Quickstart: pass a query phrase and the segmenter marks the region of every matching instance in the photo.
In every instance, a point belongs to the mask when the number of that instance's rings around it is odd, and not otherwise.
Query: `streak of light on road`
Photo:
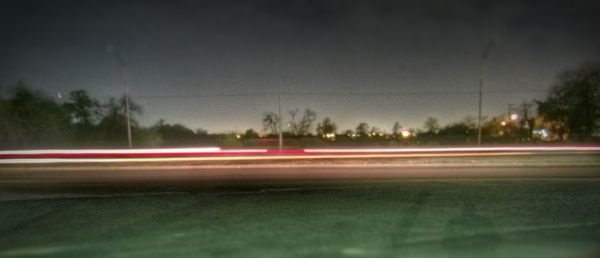
[[[222,150],[217,147],[210,147],[208,148],[192,148],[140,149],[84,149],[78,150],[74,149],[68,150],[29,150],[7,151],[0,151],[0,159],[42,158],[68,158],[87,157],[91,158],[96,157],[157,157],[166,156],[170,157],[185,156],[212,155],[249,155],[267,153],[267,149],[238,149]]]
[[[194,161],[252,161],[285,160],[303,160],[326,159],[344,159],[377,158],[398,158],[441,157],[467,157],[524,155],[529,155],[536,154],[533,152],[480,152],[476,153],[427,153],[401,154],[386,153],[388,154],[366,154],[328,155],[275,155],[253,156],[219,156],[197,157],[173,157],[151,158],[63,158],[57,159],[53,158],[39,159],[0,159],[0,164],[24,164],[47,163],[114,163],[137,162],[171,162]]]
[[[102,162],[152,162],[175,161],[264,160],[354,159],[363,158],[391,158],[414,157],[448,157],[471,156],[492,156],[552,153],[587,154],[593,153],[597,154],[600,150],[600,146],[584,145],[577,146],[505,146],[483,147],[453,147],[431,148],[345,148],[276,150],[258,149],[222,149],[218,147],[186,148],[127,149],[103,149],[29,150],[0,151],[0,164],[39,163],[54,163],[63,162],[67,163]]]
[[[54,149],[32,150],[14,150],[0,151],[0,155],[27,154],[94,154],[131,154],[154,153],[172,153],[195,152],[199,153],[214,152],[218,152],[222,150],[218,147],[201,147],[199,148],[163,148],[141,149]]]
[[[504,151],[600,151],[600,146],[505,146],[507,147],[502,146],[498,147],[460,147],[438,148],[375,148],[363,149],[359,148],[347,149],[304,149],[304,152],[309,153],[376,153],[401,152],[405,153],[410,152],[481,152]]]

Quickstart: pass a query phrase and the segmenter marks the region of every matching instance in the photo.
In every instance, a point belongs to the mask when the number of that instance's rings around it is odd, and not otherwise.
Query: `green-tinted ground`
[[[596,179],[495,179],[486,180],[466,179],[303,184],[299,185],[260,186],[186,189],[185,191],[158,189],[151,191],[119,190],[64,194],[33,192],[24,199],[0,201],[0,257],[43,256],[68,257],[344,257],[598,257],[600,253],[600,181]]]

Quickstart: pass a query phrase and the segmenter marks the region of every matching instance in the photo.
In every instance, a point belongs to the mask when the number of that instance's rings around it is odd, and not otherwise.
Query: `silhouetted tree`
[[[289,111],[290,117],[290,121],[288,122],[289,132],[290,136],[302,136],[310,134],[311,129],[312,125],[316,118],[316,112],[309,109],[305,109],[304,113],[301,119],[297,120],[296,118],[299,111],[298,109],[294,109]]]
[[[299,111],[299,109],[294,109],[289,111],[290,119],[290,120],[288,123],[289,130],[290,134],[295,136],[299,135],[300,126],[298,120],[297,122],[296,117]]]
[[[583,140],[588,139],[599,133],[600,125],[600,63],[582,65],[577,69],[566,71],[558,75],[558,82],[551,90],[545,101],[537,101],[538,105],[538,113],[547,121],[552,123],[551,130],[562,137],[566,134],[571,134],[576,136],[577,140]]]
[[[90,97],[85,90],[78,90],[70,92],[69,101],[64,103],[63,105],[66,110],[69,114],[71,119],[71,123],[78,125],[83,125],[90,126],[98,121],[100,116],[100,105],[98,101]]]
[[[279,117],[276,113],[272,112],[265,112],[263,115],[262,121],[263,127],[263,131],[268,131],[270,135],[275,135],[279,133]]]
[[[363,138],[368,136],[370,127],[369,126],[367,123],[363,122],[362,122],[358,124],[355,130],[356,135],[359,137]]]
[[[355,134],[354,133],[351,129],[348,129],[344,131],[343,134],[349,137],[351,137]]]
[[[2,147],[40,147],[67,144],[70,140],[71,136],[69,130],[69,119],[67,114],[61,106],[57,104],[51,99],[38,92],[31,91],[28,85],[21,81],[13,85],[13,89],[8,99],[2,101],[0,116],[0,130],[2,142]]]
[[[369,134],[373,137],[379,137],[382,132],[381,129],[375,126],[372,126],[369,131]]]
[[[402,127],[399,122],[395,122],[393,125],[392,130],[392,134],[394,138],[399,138],[401,133]]]
[[[439,135],[446,136],[467,136],[473,134],[473,130],[471,127],[464,123],[453,123],[455,124],[448,125],[441,129],[439,133]]]
[[[468,130],[477,130],[477,119],[476,117],[471,115],[468,115],[463,118],[463,120],[459,123],[461,123],[467,127],[470,129]],[[488,118],[484,116],[483,118],[482,116],[482,123],[484,123],[487,119]]]
[[[309,109],[305,109],[305,111],[301,120],[300,121],[297,133],[298,136],[303,136],[309,134],[310,134],[313,122],[316,120],[317,115],[315,111]]]
[[[127,121],[125,97],[124,96],[117,100],[114,98],[110,98],[107,102],[102,105],[102,118],[98,124],[99,138],[102,142],[111,145],[124,145],[127,141]],[[135,139],[134,131],[138,129],[138,124],[135,118],[135,114],[142,115],[142,108],[130,98],[129,103],[130,116],[132,131],[132,137]]]
[[[193,145],[198,142],[198,138],[196,132],[180,124],[172,124],[165,123],[163,119],[160,119],[152,128],[160,137],[160,145],[165,146],[172,146]]]
[[[477,128],[475,120],[473,116],[468,116],[463,119],[463,121],[451,124],[444,127],[438,133],[439,137],[438,139],[443,142],[456,143],[464,144],[469,142],[473,140],[477,133]]]
[[[200,144],[206,144],[215,145],[216,143],[216,139],[214,136],[214,135],[208,133],[207,130],[200,128],[199,128],[195,130],[196,136]]]
[[[207,130],[203,129],[204,128],[199,128],[195,130],[196,135],[208,135],[208,134]]]
[[[317,124],[317,130],[316,128],[317,133],[319,136],[323,136],[327,134],[335,134],[337,130],[337,126],[330,118],[326,117],[323,121]]]
[[[69,100],[63,104],[63,106],[69,116],[76,143],[80,144],[89,142],[96,138],[96,126],[101,118],[101,107],[98,101],[92,98],[83,90],[78,90],[70,93]]]
[[[246,130],[243,136],[243,139],[247,139],[245,140],[252,139],[257,139],[259,138],[259,134],[254,130],[250,128]]]
[[[521,105],[521,112],[522,114],[520,122],[520,130],[521,138],[527,140],[531,140],[533,136],[534,118],[530,111],[530,109],[533,105],[532,103],[525,101],[523,101]]]
[[[426,133],[433,134],[437,134],[439,131],[440,127],[437,119],[433,117],[429,117],[424,123],[424,128],[426,131]]]
[[[503,115],[498,115],[500,116],[493,117],[482,125],[482,133],[487,136],[492,137],[498,137],[505,136],[505,127],[509,124],[507,124]]]

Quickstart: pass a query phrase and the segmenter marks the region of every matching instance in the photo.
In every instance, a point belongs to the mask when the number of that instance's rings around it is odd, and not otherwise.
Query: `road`
[[[375,167],[368,166],[318,167],[305,167],[301,165],[297,167],[286,167],[252,166],[248,167],[228,166],[212,168],[200,168],[138,169],[93,169],[79,170],[71,168],[66,170],[56,169],[28,171],[18,170],[0,170],[0,189],[39,189],[46,188],[61,191],[66,188],[78,188],[85,190],[97,188],[128,189],[133,187],[137,190],[148,188],[153,189],[167,188],[172,189],[202,189],[211,186],[230,186],[241,185],[246,186],[268,184],[276,186],[293,184],[332,183],[339,181],[404,180],[487,179],[517,178],[540,179],[567,178],[595,179],[600,177],[600,167],[579,167],[573,166],[551,167],[397,167],[393,166]]]
[[[0,257],[318,257],[598,257],[600,250],[600,167],[590,166],[529,167],[525,166],[486,166],[418,167],[396,166],[287,166],[274,167],[265,164],[258,166],[186,167],[142,168],[100,168],[55,167],[28,169],[0,169]]]

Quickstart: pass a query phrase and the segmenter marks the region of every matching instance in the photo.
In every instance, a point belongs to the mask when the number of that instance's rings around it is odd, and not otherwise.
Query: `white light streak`
[[[430,152],[477,152],[484,151],[482,152],[490,151],[488,152],[497,151],[600,151],[600,146],[512,146],[508,147],[460,147],[438,148],[381,148],[363,149],[359,148],[349,149],[304,149],[304,152],[309,153],[407,153]]]
[[[160,154],[167,153],[202,153],[219,152],[222,150],[218,147],[202,147],[198,148],[163,148],[141,149],[57,149],[35,150],[16,150],[0,151],[0,155],[9,155],[32,154],[152,154],[156,153]]]
[[[0,159],[0,164],[33,164],[56,163],[132,163],[155,162],[171,162],[194,161],[257,161],[261,160],[265,161],[272,160],[308,160],[331,159],[350,159],[373,158],[413,158],[424,157],[461,157],[484,156],[502,156],[529,155],[534,154],[529,152],[506,152],[504,153],[415,153],[403,154],[399,153],[375,154],[359,154],[339,155],[333,154],[327,155],[275,155],[253,156],[225,156],[203,157],[169,157],[147,158],[68,158],[14,159]]]

